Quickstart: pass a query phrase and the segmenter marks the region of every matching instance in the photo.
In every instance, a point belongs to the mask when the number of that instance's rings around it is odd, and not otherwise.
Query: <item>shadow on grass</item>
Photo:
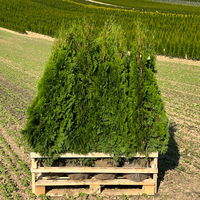
[[[178,146],[174,138],[174,135],[177,129],[176,128],[176,124],[174,123],[170,123],[169,128],[170,137],[169,141],[168,150],[164,155],[159,156],[159,160],[158,165],[159,169],[158,180],[158,188],[162,180],[164,180],[165,173],[169,170],[174,169],[178,166],[179,162],[180,155],[179,152]]]

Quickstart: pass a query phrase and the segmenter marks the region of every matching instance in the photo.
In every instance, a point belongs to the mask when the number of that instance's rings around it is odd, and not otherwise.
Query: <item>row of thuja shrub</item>
[[[28,111],[28,120],[23,133],[33,150],[42,154],[50,156],[52,158],[57,158],[59,154],[68,152],[85,154],[91,152],[113,153],[116,157],[123,155],[129,156],[133,155],[137,152],[148,154],[148,153],[158,151],[162,153],[166,152],[169,138],[168,129],[168,123],[160,93],[155,76],[155,57],[152,44],[146,36],[148,34],[137,25],[135,32],[135,39],[132,41],[127,41],[125,34],[121,27],[115,24],[111,20],[107,22],[99,33],[95,33],[93,24],[88,23],[84,21],[75,22],[67,31],[61,31],[59,38],[55,43],[44,73],[38,87],[38,92],[33,102]]]

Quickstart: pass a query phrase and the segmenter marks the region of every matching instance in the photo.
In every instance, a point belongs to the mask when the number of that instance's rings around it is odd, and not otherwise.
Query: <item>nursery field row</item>
[[[67,27],[75,20],[84,18],[89,20],[95,22],[95,28],[97,32],[102,26],[106,20],[112,18],[118,22],[126,31],[126,35],[129,39],[129,42],[134,37],[135,23],[138,21],[149,30],[149,35],[155,43],[157,54],[180,57],[185,57],[195,59],[200,59],[200,32],[197,30],[200,25],[200,11],[199,7],[183,6],[184,10],[182,7],[168,4],[169,9],[168,13],[153,12],[156,10],[154,9],[149,12],[145,11],[132,10],[112,8],[109,8],[87,4],[86,1],[58,0],[49,0],[45,1],[39,0],[0,0],[0,26],[21,32],[25,32],[27,30],[53,36],[57,35],[61,26],[65,26]],[[163,9],[167,9],[167,7],[160,3],[156,3]],[[141,1],[141,5],[151,2]],[[182,10],[188,13],[181,13]],[[176,8],[180,10],[173,11]]]
[[[200,4],[199,0],[194,0],[190,1],[186,0],[174,0],[176,1],[172,0],[153,0],[156,2],[167,3],[181,5],[197,6],[200,6]]]
[[[180,65],[173,63],[162,62],[158,63],[158,74],[157,76],[159,85],[160,85],[162,95],[164,99],[168,116],[171,122],[175,123],[175,137],[178,144],[179,151],[180,155],[179,166],[179,170],[191,174],[195,174],[199,176],[199,158],[198,149],[200,138],[199,132],[200,126],[199,122],[200,110],[200,104],[198,95],[200,88],[200,81],[197,75],[200,71],[200,66],[184,65],[185,64]]]
[[[199,14],[198,7],[196,7],[200,5],[199,2],[194,2],[186,0],[187,1],[182,1],[178,0],[174,1],[166,0],[152,0],[154,1],[142,0],[139,1],[135,0],[97,0],[97,2],[102,2],[113,5],[122,6],[127,9],[133,9],[145,11],[161,12],[172,13],[173,13],[191,14],[192,13]],[[174,3],[175,5],[173,5],[169,3]],[[175,4],[183,4],[181,5],[177,5]],[[82,1],[84,1],[84,0],[80,0]],[[191,6],[186,6],[189,5]]]
[[[2,167],[7,172],[7,176],[10,177],[10,182],[11,180],[13,184],[13,188],[15,186],[10,192],[10,193],[15,192],[19,189],[18,194],[20,194],[23,199],[28,199],[27,196],[27,191],[30,195],[31,194],[29,186],[30,184],[30,173],[27,166],[24,164],[10,147],[2,136],[0,134],[0,148]]]
[[[30,150],[22,138],[20,131],[23,126],[26,119],[25,112],[27,107],[31,102],[36,91],[36,87],[39,78],[42,74],[52,46],[52,42],[45,40],[25,37],[2,31],[0,31],[1,49],[0,58],[8,62],[0,62],[0,69],[6,69],[0,71],[0,158],[0,199],[10,199],[15,200],[22,199],[36,199],[31,193],[31,188],[30,184],[31,178],[29,169],[30,161],[28,151]],[[200,68],[199,64],[193,65],[162,61],[157,60],[157,76],[162,95],[165,102],[168,116],[170,120],[170,128],[171,136],[170,147],[168,153],[159,159],[160,168],[159,179],[161,182],[159,189],[159,194],[155,196],[155,200],[173,199],[175,195],[179,199],[198,199],[198,194],[199,190],[198,183],[199,178],[200,155],[198,151],[200,143],[199,137],[199,131],[200,101],[198,97],[200,90],[200,83],[197,76],[200,72]],[[190,182],[187,187],[187,191],[185,191],[185,182]],[[140,199],[153,199],[151,198],[141,197]],[[133,200],[139,198],[135,197]]]

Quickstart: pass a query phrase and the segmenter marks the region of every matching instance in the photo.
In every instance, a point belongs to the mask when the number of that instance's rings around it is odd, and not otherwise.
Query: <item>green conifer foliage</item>
[[[38,87],[38,93],[28,111],[28,118],[26,126],[23,132],[33,150],[42,154],[55,158],[61,153],[69,152],[78,153],[100,152],[111,153],[117,156],[124,155],[129,156],[137,152],[148,153],[155,151],[166,152],[168,141],[167,120],[157,83],[154,74],[155,59],[149,44],[142,35],[138,34],[134,42],[127,41],[124,33],[120,27],[109,21],[105,25],[101,32],[96,34],[92,25],[82,21],[72,25],[72,27],[65,32],[61,32],[60,37],[55,43],[52,53]]]
[[[152,48],[151,44],[145,36],[145,30],[141,31],[138,27],[136,38],[135,59],[134,76],[136,88],[135,91],[136,104],[135,105],[134,121],[136,134],[137,148],[138,152],[142,152],[146,154],[150,152],[158,151],[162,153],[166,152],[169,138],[168,127],[168,119],[167,119],[160,93],[154,73],[156,72],[155,67],[155,57]]]

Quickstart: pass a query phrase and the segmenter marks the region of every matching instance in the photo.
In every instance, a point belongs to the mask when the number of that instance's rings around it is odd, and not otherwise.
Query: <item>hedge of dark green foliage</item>
[[[167,150],[168,140],[168,122],[156,80],[154,75],[155,71],[155,58],[152,50],[151,43],[146,40],[144,34],[139,30],[137,39],[131,43],[126,40],[123,32],[120,27],[110,22],[107,22],[101,32],[96,34],[93,25],[82,22],[78,22],[61,34],[59,39],[55,43],[52,53],[43,76],[39,84],[37,95],[28,111],[28,120],[25,128],[23,132],[33,150],[42,154],[56,158],[60,153],[71,152],[84,154],[90,152],[97,152],[112,153],[117,156],[122,155],[128,156],[138,152],[147,154],[156,151],[163,153]]]

